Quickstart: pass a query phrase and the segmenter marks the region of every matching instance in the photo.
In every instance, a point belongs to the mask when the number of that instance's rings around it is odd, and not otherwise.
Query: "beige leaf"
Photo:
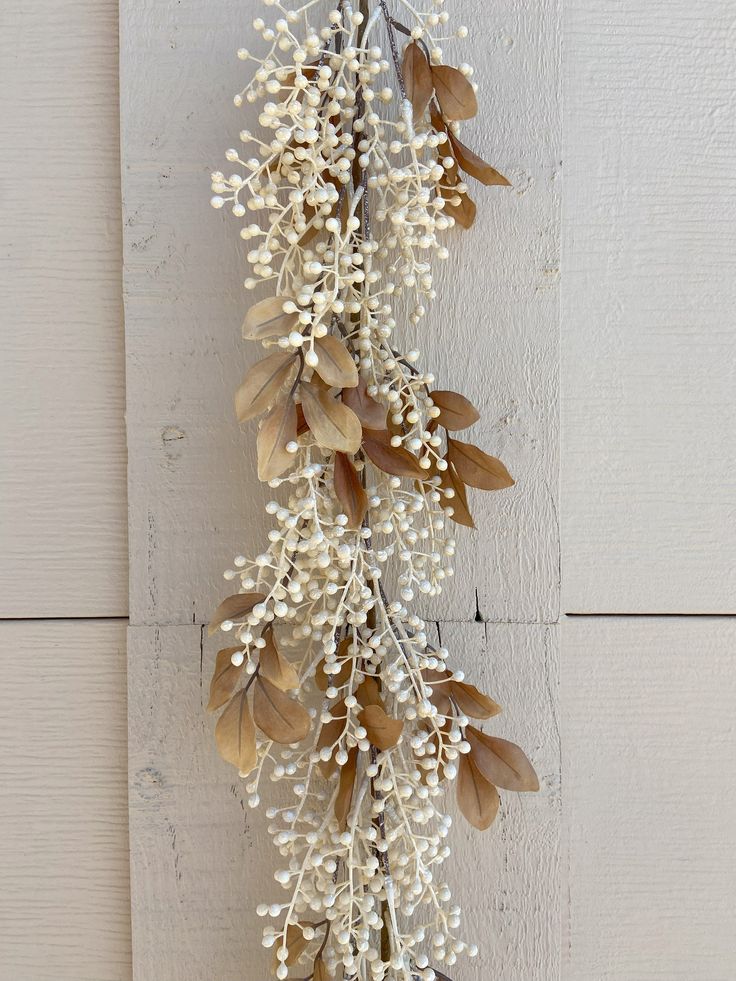
[[[495,490],[507,488],[513,486],[514,481],[501,461],[487,454],[474,445],[453,439],[448,441],[448,458],[455,468],[459,477],[464,483],[476,488],[487,490]]]
[[[391,447],[389,432],[366,431],[363,440],[363,448],[366,454],[374,465],[385,473],[397,476],[411,477],[417,479],[424,479],[429,475],[420,467],[418,459],[403,446]]]
[[[351,388],[358,385],[358,374],[356,365],[348,350],[338,338],[332,335],[327,335],[314,341],[314,346],[319,360],[315,370],[330,387]]]
[[[287,352],[277,352],[260,361],[249,370],[235,396],[235,407],[238,420],[244,422],[267,410],[294,369],[295,355]]]
[[[407,97],[413,106],[415,121],[423,115],[432,96],[434,87],[431,68],[422,47],[415,41],[411,41],[404,49],[402,65],[402,72]]]
[[[306,736],[310,729],[310,717],[306,709],[297,701],[287,695],[267,679],[259,675],[255,685],[253,712],[256,725],[271,739],[280,744],[290,744],[298,742]]]
[[[503,709],[492,699],[480,691],[473,685],[463,682],[451,681],[450,686],[450,692],[461,711],[469,717],[479,719],[487,719],[499,714]]]
[[[369,741],[379,749],[384,751],[396,746],[403,731],[403,722],[387,715],[380,705],[371,704],[362,709],[358,716],[361,725],[366,729]]]
[[[244,774],[250,773],[257,763],[256,735],[252,717],[248,706],[246,689],[242,689],[231,700],[218,721],[215,730],[215,737],[218,750],[223,759],[235,766]]]
[[[447,192],[443,190],[443,196],[445,200],[444,212],[448,214],[455,219],[456,223],[465,229],[469,229],[474,223],[476,217],[477,211],[476,205],[466,192],[461,193],[458,191]],[[459,199],[456,204],[453,199],[456,195]]]
[[[366,707],[373,705],[385,709],[384,703],[381,697],[379,686],[375,678],[369,676],[364,678],[358,687],[355,692],[355,697],[361,706]]]
[[[363,430],[355,413],[345,405],[311,384],[301,384],[302,406],[306,420],[316,440],[321,447],[352,454],[359,450]]]
[[[373,430],[384,430],[386,426],[387,407],[376,401],[367,394],[367,384],[364,378],[360,378],[357,386],[343,391],[341,400],[354,411],[365,428]]]
[[[493,822],[498,812],[500,802],[496,787],[484,778],[468,754],[460,756],[457,783],[457,800],[461,812],[471,825],[481,831],[487,829]]]
[[[451,489],[455,492],[452,498],[443,498],[442,505],[445,508],[451,507],[453,509],[452,520],[461,525],[472,528],[476,527],[469,508],[465,486],[458,476],[453,466],[449,464],[446,470],[440,473],[441,486],[445,489]]]
[[[450,120],[466,120],[476,116],[478,109],[477,99],[471,83],[458,69],[447,65],[432,66],[431,71],[435,92],[441,109],[445,117]]]
[[[345,684],[350,677],[353,663],[352,659],[349,655],[349,648],[354,640],[350,634],[341,640],[336,653],[338,660],[342,662],[338,674],[327,675],[324,670],[325,661],[324,657],[318,664],[315,673],[315,682],[318,688],[324,692],[330,686],[338,688]]]
[[[276,645],[272,629],[267,629],[262,635],[267,645],[259,650],[260,676],[266,679],[282,691],[286,691],[298,688],[300,684],[299,676],[293,665],[280,654]]]
[[[539,781],[532,765],[522,750],[516,745],[506,740],[488,735],[473,726],[466,726],[465,735],[471,747],[471,756],[480,773],[488,780],[498,786],[511,791],[524,792],[534,792],[539,790]]]
[[[329,972],[322,958],[317,958],[314,963],[313,977],[313,981],[334,981],[335,977],[331,972]]]
[[[208,630],[209,635],[214,634],[221,624],[226,620],[238,621],[244,619],[256,604],[264,601],[266,597],[261,593],[239,593],[225,599],[217,608],[209,625]]]
[[[360,528],[368,506],[368,499],[352,460],[347,455],[337,452],[334,458],[334,487],[336,496],[348,518],[348,527],[355,529]]]
[[[502,186],[510,186],[510,182],[494,168],[473,151],[457,139],[452,133],[448,132],[454,155],[461,169],[484,185],[489,186],[495,185]]]
[[[332,747],[332,754],[328,760],[321,760],[319,764],[320,770],[325,778],[329,778],[335,771],[337,767],[335,756],[336,744],[345,731],[347,724],[345,700],[343,697],[330,707],[332,719],[327,723],[322,725],[316,746],[317,751],[327,747]]]
[[[349,751],[347,762],[341,767],[337,794],[335,800],[334,811],[340,831],[344,831],[347,826],[347,821],[351,806],[357,767],[357,746]]]
[[[460,394],[452,391],[434,391],[429,394],[435,406],[440,409],[440,414],[436,421],[447,430],[461,430],[467,428],[477,421],[481,416],[469,400]]]
[[[215,667],[211,680],[209,701],[207,707],[209,713],[222,707],[232,696],[243,668],[243,664],[237,666],[232,663],[232,654],[242,650],[242,646],[234,646],[220,650],[217,654]]]
[[[289,395],[276,404],[264,420],[259,430],[257,440],[258,472],[259,479],[265,482],[279,476],[293,464],[295,456],[286,450],[286,445],[297,440],[297,420],[296,407]]]
[[[283,306],[291,298],[280,296],[264,299],[250,308],[244,320],[242,329],[243,337],[250,340],[261,340],[272,337],[286,335],[298,326],[298,313],[284,313]]]

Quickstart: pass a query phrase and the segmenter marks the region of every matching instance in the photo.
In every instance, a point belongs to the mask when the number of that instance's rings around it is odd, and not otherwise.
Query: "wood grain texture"
[[[563,978],[568,981],[730,981],[736,973],[736,918],[734,895],[736,876],[736,738],[734,731],[736,620],[719,618],[573,618],[562,622],[562,694],[565,854],[567,901]]]
[[[235,59],[237,45],[252,42],[249,21],[262,8],[253,0],[186,0],[174,5],[124,0],[122,10],[122,121],[128,404],[131,509],[132,623],[171,624],[206,621],[223,592],[221,572],[238,552],[257,554],[268,526],[260,506],[271,496],[255,477],[255,425],[238,431],[231,397],[258,349],[240,339],[240,322],[253,298],[240,287],[246,269],[236,220],[209,207],[209,171],[224,165],[224,152],[244,126],[256,124],[253,106],[237,110],[230,101],[250,70]],[[559,197],[559,38],[557,1],[547,0],[532,6],[519,0],[500,0],[489,25],[487,5],[473,1],[452,12],[469,25],[471,40],[452,53],[476,62],[484,119],[467,126],[466,138],[513,179],[512,191],[478,188],[479,220],[471,233],[452,233],[452,258],[438,276],[438,298],[418,337],[425,364],[435,370],[439,385],[458,385],[477,402],[484,416],[472,433],[484,446],[502,456],[519,483],[513,490],[494,495],[473,495],[480,533],[458,535],[463,558],[457,576],[430,614],[443,620],[556,621],[558,608],[559,562],[556,492]],[[408,329],[401,332],[408,348],[415,341]]]
[[[0,977],[9,981],[130,981],[132,976],[128,855],[126,762],[125,621],[91,621],[0,622],[0,652],[3,670],[3,710],[0,714],[0,855],[2,886],[0,893]]]
[[[733,394],[736,389],[736,141],[734,24],[732,0],[672,0],[668,4],[571,0],[565,6],[565,139],[569,157],[566,178],[563,261],[566,279],[563,306],[563,421],[564,581],[563,610],[570,612],[676,612],[723,613],[736,611],[736,418]]]
[[[254,915],[254,905],[270,896],[276,901],[281,889],[273,882],[274,852],[266,831],[265,803],[255,812],[247,808],[243,781],[233,780],[233,771],[216,755],[213,736],[214,720],[203,712],[216,644],[202,641],[203,629],[197,625],[129,628],[129,751],[132,900],[136,981],[251,981],[267,977],[269,954],[259,945],[263,922]],[[472,624],[442,625],[442,642],[450,647],[456,662],[507,708],[507,713],[485,726],[524,745],[538,770],[543,790],[538,795],[503,795],[502,815],[494,829],[481,837],[458,817],[453,827],[453,861],[446,866],[455,897],[464,909],[466,934],[482,944],[481,957],[462,963],[463,981],[500,977],[505,981],[552,981],[559,973],[558,839],[560,799],[556,627],[546,626]]]
[[[4,0],[0,10],[0,183],[3,217],[0,223],[0,302],[3,312],[3,355],[0,361],[0,385],[6,405],[0,426],[0,616],[9,617],[126,615],[127,609],[127,560],[124,409],[124,361],[122,328],[116,0],[45,0],[35,3]]]

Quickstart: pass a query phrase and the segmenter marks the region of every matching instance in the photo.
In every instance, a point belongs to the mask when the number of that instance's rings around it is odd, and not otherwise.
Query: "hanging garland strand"
[[[478,951],[457,935],[461,914],[441,876],[451,819],[440,809],[447,787],[454,782],[459,810],[476,829],[488,829],[499,809],[498,787],[520,792],[539,788],[532,766],[519,748],[470,724],[495,717],[501,708],[448,664],[449,651],[429,643],[424,622],[409,608],[416,595],[438,596],[456,548],[447,522],[474,527],[466,489],[500,490],[514,483],[501,461],[455,435],[480,419],[470,401],[454,391],[434,389],[434,375],[417,368],[418,352],[394,348],[395,306],[400,299],[414,326],[433,297],[432,260],[449,256],[440,233],[471,225],[476,213],[463,174],[490,186],[509,181],[458,140],[459,123],[478,112],[471,67],[444,65],[442,49],[448,16],[437,0],[428,14],[396,0],[406,24],[392,14],[386,0],[341,1],[318,28],[311,23],[320,0],[286,11],[277,0],[264,0],[280,14],[271,27],[258,17],[252,24],[269,49],[262,59],[241,48],[239,58],[256,63],[254,78],[235,98],[236,105],[260,103],[260,133],[240,132],[243,150],[229,149],[225,157],[245,174],[212,174],[213,207],[229,205],[236,218],[259,217],[240,229],[252,270],[246,289],[265,284],[268,296],[247,310],[243,338],[262,343],[267,355],[248,372],[234,399],[240,423],[262,416],[257,439],[258,476],[283,495],[265,508],[276,520],[265,551],[251,560],[239,555],[224,576],[240,588],[217,609],[209,630],[234,633],[235,643],[218,652],[208,708],[221,713],[214,732],[219,752],[246,779],[250,806],[258,806],[263,781],[278,781],[292,788],[292,803],[267,809],[270,832],[282,861],[274,879],[286,890],[286,900],[258,905],[276,978],[306,981],[442,981],[460,954]],[[388,34],[389,60],[377,43]],[[401,53],[397,34],[410,38]]]

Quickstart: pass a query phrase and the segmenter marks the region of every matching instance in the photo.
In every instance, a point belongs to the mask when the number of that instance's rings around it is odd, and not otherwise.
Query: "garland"
[[[277,979],[376,981],[445,981],[459,954],[475,955],[478,949],[457,936],[461,913],[441,876],[451,819],[440,809],[447,786],[455,782],[458,808],[475,829],[488,829],[499,809],[498,787],[516,791],[537,790],[537,776],[520,748],[469,723],[494,717],[501,708],[449,665],[447,649],[429,644],[424,623],[409,607],[416,595],[438,596],[456,550],[447,520],[473,528],[466,487],[497,491],[514,484],[502,462],[455,435],[480,419],[477,411],[461,393],[434,389],[434,375],[417,368],[418,353],[394,347],[395,305],[401,299],[417,324],[434,294],[431,260],[449,256],[440,233],[472,225],[476,213],[463,174],[488,185],[508,185],[507,180],[458,139],[459,123],[477,114],[471,67],[445,65],[440,43],[448,40],[443,0],[434,0],[430,13],[418,13],[408,0],[395,0],[407,23],[393,17],[385,0],[340,1],[318,28],[310,21],[318,0],[288,11],[276,0],[263,0],[279,14],[272,27],[258,17],[252,24],[269,49],[262,59],[241,48],[239,58],[256,63],[255,75],[234,103],[260,103],[260,135],[241,131],[243,150],[229,149],[225,157],[246,175],[212,174],[213,206],[261,219],[240,228],[253,274],[245,288],[267,284],[269,296],[248,309],[242,336],[262,343],[269,353],[248,372],[234,399],[240,423],[263,416],[257,436],[258,478],[287,493],[265,507],[275,521],[266,550],[251,561],[239,555],[224,576],[240,588],[217,609],[209,629],[234,633],[236,643],[218,652],[208,708],[222,711],[214,731],[219,752],[246,779],[250,806],[258,806],[263,780],[283,782],[292,792],[288,805],[268,808],[269,830],[282,862],[275,875],[287,898],[257,907]],[[376,41],[388,37],[388,58]]]

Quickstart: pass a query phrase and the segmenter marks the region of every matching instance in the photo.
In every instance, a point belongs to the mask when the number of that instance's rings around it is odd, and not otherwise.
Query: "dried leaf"
[[[368,499],[356,469],[351,459],[343,453],[337,452],[334,458],[334,487],[336,496],[348,518],[348,527],[356,529],[360,527],[368,507]]]
[[[314,963],[313,974],[313,981],[335,981],[335,975],[329,971],[322,958],[317,958]]]
[[[244,774],[248,773],[257,765],[256,735],[253,720],[248,706],[246,689],[242,689],[231,700],[218,721],[215,730],[215,737],[218,750],[223,759],[235,766]]]
[[[318,688],[324,692],[328,687],[332,686],[338,688],[345,684],[351,675],[352,665],[352,660],[349,656],[348,649],[352,643],[352,636],[348,635],[342,639],[338,646],[337,655],[338,659],[342,661],[339,672],[336,674],[327,675],[324,670],[325,661],[324,657],[318,664],[315,673],[315,682]]]
[[[455,492],[452,498],[444,498],[441,505],[445,508],[452,508],[452,520],[461,525],[472,528],[476,527],[469,508],[465,486],[458,476],[453,466],[449,464],[446,470],[440,472],[441,486],[445,489],[451,489]]]
[[[478,109],[477,99],[471,83],[458,69],[447,65],[432,66],[431,71],[435,92],[441,109],[445,117],[450,120],[466,120],[476,116]]]
[[[364,378],[360,378],[357,387],[346,389],[342,394],[342,399],[355,413],[364,427],[371,430],[384,430],[386,426],[387,407],[376,401],[367,394],[367,384]]]
[[[486,830],[493,822],[498,812],[500,802],[496,787],[483,777],[469,755],[461,755],[459,762],[459,767],[457,781],[457,800],[461,812],[471,825],[479,830]]]
[[[288,953],[285,963],[290,966],[296,963],[299,957],[308,946],[309,941],[304,938],[303,929],[300,924],[290,924],[287,928],[285,942]],[[276,943],[272,961],[274,975],[281,962],[278,958],[278,952],[281,948],[281,943]]]
[[[477,410],[468,399],[458,393],[451,391],[433,391],[430,393],[433,404],[440,409],[440,414],[436,421],[447,430],[461,430],[469,427],[479,419],[480,415]]]
[[[305,417],[311,431],[321,447],[352,454],[359,450],[362,434],[362,430],[359,420],[352,410],[323,391],[308,383],[303,383],[301,387],[302,405]]]
[[[503,710],[493,699],[481,692],[473,685],[463,682],[451,681],[450,686],[450,693],[461,711],[469,717],[477,719],[487,719],[499,714]]]
[[[253,709],[256,725],[271,739],[280,744],[290,744],[298,742],[306,736],[310,729],[310,717],[306,709],[297,701],[284,693],[267,679],[259,676],[255,685]]]
[[[436,707],[439,714],[445,716],[449,715],[452,710],[452,704],[450,699],[449,672],[443,671],[441,672],[427,669],[422,672],[424,682],[430,686],[431,690],[429,698],[432,703]]]
[[[232,696],[243,668],[243,664],[237,666],[233,664],[231,659],[234,652],[242,651],[242,646],[233,646],[221,650],[217,653],[215,666],[210,685],[210,695],[207,707],[209,713],[222,707]]]
[[[315,340],[314,346],[319,360],[315,370],[330,387],[350,388],[357,386],[358,382],[358,375],[357,368],[350,353],[337,337],[330,335]]]
[[[373,464],[385,473],[396,476],[411,477],[417,479],[426,479],[427,473],[420,467],[418,459],[403,446],[391,447],[389,433],[371,430],[364,433],[363,442],[363,448],[366,454]]]
[[[454,155],[461,169],[484,185],[489,186],[495,185],[504,186],[510,186],[510,182],[494,168],[473,151],[456,138],[452,133],[448,132]]]
[[[423,49],[416,41],[411,41],[404,49],[402,65],[402,73],[407,97],[411,103],[414,111],[414,118],[418,119],[423,115],[432,96],[434,88],[432,71]]]
[[[471,747],[471,757],[479,771],[487,780],[507,790],[521,792],[534,792],[539,790],[539,781],[532,765],[520,747],[506,740],[488,735],[473,726],[468,726],[465,730],[465,735]]]
[[[364,678],[356,690],[354,694],[360,705],[364,707],[373,706],[377,706],[384,709],[384,703],[381,697],[378,682],[372,677],[369,676]]]
[[[242,330],[244,339],[255,340],[261,340],[272,337],[286,335],[298,326],[298,313],[284,313],[283,306],[291,298],[280,296],[264,299],[250,308],[244,320]]]
[[[238,420],[243,423],[266,410],[272,403],[294,368],[295,355],[285,352],[277,352],[260,361],[249,370],[235,395],[235,409]]]
[[[339,784],[334,806],[334,812],[341,832],[346,830],[348,817],[352,801],[355,780],[357,769],[357,746],[348,752],[348,760],[340,769]]]
[[[501,461],[487,454],[474,445],[453,439],[448,441],[448,458],[456,470],[459,477],[464,483],[476,488],[487,490],[497,490],[513,486],[514,481]]]
[[[452,192],[448,195],[443,191],[445,202],[444,212],[448,214],[455,219],[456,223],[465,229],[469,229],[474,223],[477,211],[476,205],[466,192]],[[452,199],[456,195],[459,199],[458,203],[454,203]]]
[[[238,621],[244,619],[256,604],[264,601],[266,597],[261,593],[239,593],[227,598],[218,606],[208,627],[208,635],[214,634],[221,624],[226,620]]]
[[[366,729],[369,741],[380,750],[384,751],[396,746],[403,731],[403,722],[387,715],[381,706],[372,704],[362,709],[358,716],[360,723]]]
[[[330,711],[333,717],[330,722],[322,725],[316,746],[317,752],[326,747],[333,747],[332,756],[327,760],[320,760],[319,767],[323,775],[327,779],[334,773],[337,767],[334,748],[347,727],[345,700],[343,697],[332,705]]]
[[[294,690],[300,686],[299,676],[293,665],[280,654],[276,645],[272,629],[267,629],[262,635],[267,645],[259,650],[260,676],[266,679],[282,691]]]
[[[265,482],[279,476],[293,464],[295,456],[287,451],[286,446],[297,439],[297,421],[296,408],[291,398],[288,396],[276,404],[264,420],[259,430],[257,440],[258,474],[260,480]]]

